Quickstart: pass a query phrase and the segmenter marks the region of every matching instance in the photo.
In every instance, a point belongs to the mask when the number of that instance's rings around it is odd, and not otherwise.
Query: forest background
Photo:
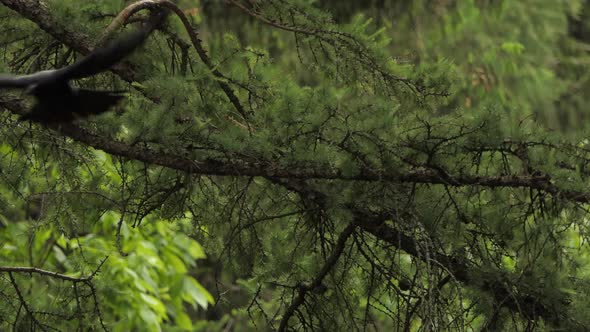
[[[44,126],[16,121],[30,108],[31,98],[12,90],[0,92],[0,330],[227,331],[275,330],[364,331],[585,331],[590,324],[590,251],[588,240],[590,142],[588,138],[590,71],[590,3],[583,0],[419,0],[411,1],[293,0],[149,1],[176,10],[137,53],[107,73],[74,83],[83,87],[129,91],[126,100],[113,112],[72,124]],[[0,0],[0,72],[24,74],[59,67],[76,61],[93,48],[115,16],[132,2],[117,0]],[[143,10],[112,34],[128,30],[146,17]]]

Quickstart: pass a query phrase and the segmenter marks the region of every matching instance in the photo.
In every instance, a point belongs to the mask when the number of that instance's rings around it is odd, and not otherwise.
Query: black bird
[[[99,48],[95,50],[81,60],[71,65],[59,69],[42,71],[30,75],[16,76],[0,75],[0,88],[18,88],[25,89],[26,93],[33,95],[37,100],[30,112],[21,116],[18,121],[26,120],[43,123],[68,123],[78,118],[83,118],[93,115],[100,114],[107,111],[124,97],[120,91],[100,91],[77,88],[70,85],[68,81],[92,76],[107,70],[112,66],[130,54],[144,42],[148,36],[165,17],[164,10],[153,11],[147,23],[135,31],[112,42],[103,48]]]

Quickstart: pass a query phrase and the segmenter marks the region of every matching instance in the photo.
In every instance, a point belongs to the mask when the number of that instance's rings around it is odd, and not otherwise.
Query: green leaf
[[[146,306],[141,309],[139,314],[143,324],[145,324],[145,328],[146,330],[151,332],[152,331],[157,332],[161,331],[161,327],[157,316],[153,311],[149,309],[150,308]]]
[[[171,268],[175,270],[175,273],[183,274],[187,272],[187,271],[186,267],[184,263],[179,257],[174,254],[169,252],[170,251],[164,251],[162,255],[165,261],[168,268]]]
[[[57,261],[63,264],[67,259],[67,258],[63,251],[57,246],[53,246],[53,250],[55,258]]]
[[[184,277],[183,290],[184,291],[183,298],[186,301],[190,303],[194,303],[198,304],[202,308],[206,309],[209,303],[213,304],[214,300],[210,294],[201,284],[191,277]]]
[[[155,297],[145,293],[140,293],[140,296],[143,301],[152,309],[156,312],[159,317],[166,317],[166,309],[164,305],[160,300]]]
[[[188,331],[192,330],[193,326],[192,322],[190,318],[186,313],[182,312],[178,312],[175,317],[175,323],[181,328]]]
[[[201,245],[197,242],[191,239],[190,244],[188,250],[191,256],[196,259],[201,259],[206,258],[206,255]]]
[[[526,47],[522,44],[517,42],[503,42],[501,46],[502,50],[506,51],[506,52],[514,55],[518,55],[522,54]]]

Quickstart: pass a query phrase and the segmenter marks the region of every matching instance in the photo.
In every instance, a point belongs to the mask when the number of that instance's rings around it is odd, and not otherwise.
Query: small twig
[[[9,272],[9,277],[12,285],[15,290],[23,308],[24,308],[28,315],[37,327],[38,326],[42,331],[47,331],[47,329],[36,319],[34,315],[31,311],[26,302],[11,272]]]
[[[121,214],[119,221],[117,223],[116,240],[116,244],[118,251],[121,256],[128,256],[128,254],[127,253],[123,251],[121,241],[121,229],[124,222],[124,218],[126,213],[125,209]]]
[[[346,242],[353,233],[356,227],[357,226],[351,222],[341,233],[334,247],[332,252],[319,272],[311,282],[306,284],[300,284],[298,288],[298,293],[284,313],[279,326],[278,331],[287,331],[289,319],[295,314],[299,307],[304,303],[306,294],[311,291],[322,285],[323,280],[335,265],[345,248]]]
[[[99,307],[98,300],[96,296],[96,291],[93,284],[89,281],[84,282],[90,289],[94,304],[96,314],[103,329],[103,331],[108,331],[107,327],[106,327]]]
[[[45,270],[39,268],[33,267],[16,267],[0,266],[0,272],[8,272],[11,277],[13,273],[27,273],[29,274],[34,273],[51,277],[67,281],[76,282],[84,282],[91,281],[108,258],[108,256],[102,260],[97,268],[90,276],[78,278],[66,275],[51,271]]]

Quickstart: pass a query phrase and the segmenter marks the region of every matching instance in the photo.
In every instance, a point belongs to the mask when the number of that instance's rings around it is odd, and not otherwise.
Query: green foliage
[[[62,128],[45,128],[16,122],[9,103],[16,95],[0,93],[0,138],[0,267],[29,266],[89,280],[67,281],[36,273],[1,272],[0,294],[8,300],[0,308],[0,327],[18,329],[45,324],[59,329],[166,330],[191,331],[292,329],[297,330],[581,330],[589,324],[588,187],[590,152],[586,135],[588,73],[588,3],[583,1],[488,0],[451,1],[236,1],[231,10],[214,1],[202,1],[202,8],[190,0],[178,2],[198,27],[212,67],[198,57],[179,20],[171,16],[167,26],[153,35],[143,50],[121,67],[132,74],[106,73],[74,84],[87,88],[130,89],[122,109]],[[77,57],[66,45],[71,35],[58,29],[48,36],[26,19],[2,7],[0,17],[11,31],[0,35],[3,69],[17,74],[61,66]],[[49,11],[57,23],[66,22],[74,30],[97,36],[121,7],[122,1],[49,1]]]
[[[103,215],[90,234],[77,237],[68,238],[51,226],[30,230],[26,222],[10,223],[0,232],[1,242],[0,259],[6,266],[21,266],[30,264],[41,269],[55,271],[75,278],[94,277],[88,282],[73,283],[75,295],[67,282],[33,274],[29,278],[21,277],[15,278],[20,290],[28,289],[26,296],[31,310],[46,312],[47,318],[44,324],[54,324],[62,329],[75,329],[79,323],[76,319],[64,320],[60,318],[82,313],[83,326],[106,326],[109,330],[124,331],[135,329],[150,331],[166,330],[171,326],[177,326],[182,330],[193,330],[187,305],[192,305],[193,310],[198,307],[205,308],[214,301],[211,296],[188,272],[195,267],[195,260],[205,258],[203,250],[199,244],[182,233],[187,227],[181,223],[173,225],[163,221],[153,221],[137,230],[131,229],[124,221],[121,227],[121,244],[124,255],[118,254],[116,246],[117,238],[116,232],[120,217],[111,212]],[[2,307],[4,317],[13,316],[9,306]],[[3,289],[11,289],[10,281],[2,279]],[[6,320],[1,323],[5,329],[13,322]],[[56,308],[55,302],[64,304]]]

